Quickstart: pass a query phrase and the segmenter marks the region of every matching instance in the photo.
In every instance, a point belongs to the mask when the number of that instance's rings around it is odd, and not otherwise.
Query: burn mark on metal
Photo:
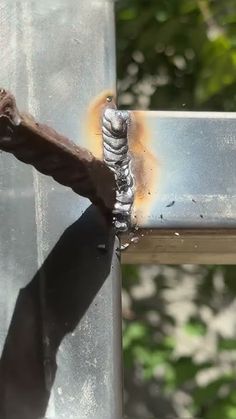
[[[13,154],[18,159],[25,163],[33,165],[39,172],[51,176],[59,183],[69,187],[78,194],[88,198],[95,204],[101,208],[103,212],[110,213],[114,207],[116,200],[115,188],[116,184],[114,175],[104,162],[95,158],[92,153],[85,149],[78,146],[68,139],[47,126],[36,122],[32,116],[20,113],[17,108],[14,96],[3,89],[0,89],[0,149]]]
[[[174,200],[171,202],[167,205],[166,204],[166,208],[170,208],[170,207],[174,206],[175,202]]]
[[[150,131],[147,124],[144,112],[137,111],[129,113],[129,120],[127,126],[128,151],[131,159],[130,164],[130,170],[135,181],[135,186],[134,201],[131,210],[131,225],[137,224],[141,224],[145,221],[149,214],[151,206],[155,199],[158,179],[159,165],[156,157],[151,148],[151,140]],[[102,128],[103,122],[103,116],[107,108],[111,108],[122,115],[128,113],[125,111],[118,111],[116,107],[116,96],[112,90],[107,90],[101,92],[91,103],[88,108],[85,123],[85,136],[88,140],[88,148],[97,158],[102,160],[104,153]]]
[[[102,122],[103,144],[103,153],[104,161],[115,175],[116,183],[116,200],[113,212],[115,229],[120,232],[127,231],[130,225],[132,204],[134,200],[134,180],[131,168],[131,157],[129,152],[128,135],[128,128],[130,119],[129,112],[117,110],[113,102],[112,97],[108,97],[107,100],[108,105],[104,110]]]
[[[152,204],[156,196],[156,191],[158,179],[159,165],[156,157],[154,153],[151,149],[151,139],[149,127],[146,121],[144,112],[128,112],[129,118],[127,125],[127,138],[128,152],[130,160],[129,167],[129,171],[135,184],[134,196],[132,205],[130,209],[131,215],[127,221],[121,225],[116,224],[119,230],[126,230],[129,223],[132,225],[137,224],[142,224],[148,216]],[[107,109],[112,109],[120,115],[127,115],[127,111],[119,111],[116,107],[116,97],[113,91],[107,90],[100,93],[89,105],[85,122],[85,136],[88,140],[88,147],[97,158],[102,160],[104,157],[104,141],[102,129],[104,121],[103,118]],[[118,210],[114,220],[116,222],[118,215]],[[118,192],[118,186],[116,185],[116,195]],[[126,170],[126,177],[128,172]]]
[[[159,174],[159,163],[154,153],[151,148],[151,134],[145,116],[145,112],[139,111],[130,112],[129,139],[129,149],[132,159],[132,170],[135,181],[135,194],[132,215],[132,223],[140,225],[144,223],[150,213],[150,209],[156,197],[157,186]]]

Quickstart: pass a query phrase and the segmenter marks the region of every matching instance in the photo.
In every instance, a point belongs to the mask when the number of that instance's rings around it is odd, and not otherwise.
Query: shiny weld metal
[[[130,120],[130,114],[126,111],[121,111],[108,107],[107,107],[103,114],[103,124],[102,128],[103,138],[103,147],[104,161],[115,175],[116,185],[116,200],[113,211],[114,218],[113,219],[117,231],[127,231],[130,225],[131,211],[134,199],[134,180],[131,168],[131,158],[129,153],[128,138],[128,128]]]

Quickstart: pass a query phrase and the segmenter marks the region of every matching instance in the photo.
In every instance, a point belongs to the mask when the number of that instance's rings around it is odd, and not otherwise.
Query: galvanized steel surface
[[[20,108],[33,114],[36,118],[86,146],[86,140],[83,136],[83,125],[88,105],[94,97],[102,91],[115,88],[115,60],[113,6],[112,1],[85,0],[57,1],[3,0],[0,5],[0,36],[2,60],[0,75],[0,85],[14,92]],[[53,254],[53,250],[63,232],[83,214],[89,203],[86,199],[79,198],[72,192],[7,155],[0,154],[1,205],[0,210],[0,316],[1,320],[0,335],[0,347],[2,351],[17,299],[22,300],[18,290],[27,286],[34,277],[40,286],[42,319],[43,347],[45,365],[45,384],[49,389],[52,381],[50,340],[53,327],[48,323],[47,300],[45,296],[46,279],[40,268],[48,255]],[[57,372],[45,417],[58,419],[65,418],[108,418],[121,418],[121,368],[119,363],[121,352],[119,336],[120,318],[119,293],[119,265],[114,254],[111,275],[106,271],[107,278],[88,308],[79,324],[63,338],[56,355]],[[62,252],[60,256],[60,264],[65,283],[70,278],[86,279],[86,272],[69,272],[69,266],[63,263]],[[97,249],[97,257],[102,259],[102,250]],[[87,264],[92,264],[87,252]],[[100,245],[92,238],[93,246]],[[24,419],[30,417],[26,409]],[[15,329],[13,320],[10,330]],[[74,234],[74,246],[77,240]],[[7,344],[4,354],[9,349]]]
[[[148,138],[143,138],[143,142],[149,141],[149,153],[157,160],[157,171],[156,180],[153,184],[147,180],[146,185],[143,189],[142,203],[146,204],[146,211],[139,212],[139,203],[137,203],[133,213],[133,224],[143,228],[151,229],[156,228],[168,229],[185,228],[229,228],[236,227],[236,113],[188,112],[137,112],[133,112],[135,118],[139,119],[141,114],[143,119]]]
[[[1,88],[0,93],[0,150],[11,153],[19,160],[36,168],[39,172],[50,176],[59,183],[69,187],[76,193],[87,198],[104,212],[110,215],[115,203],[115,177],[104,161],[95,158],[87,149],[80,147],[71,140],[60,134],[52,128],[35,120],[32,115],[21,114],[17,108],[14,96],[10,93]]]

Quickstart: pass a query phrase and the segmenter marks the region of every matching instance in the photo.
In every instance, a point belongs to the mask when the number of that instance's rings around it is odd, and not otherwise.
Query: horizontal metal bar
[[[147,134],[142,140],[155,162],[156,168],[155,181],[148,178],[143,192],[142,200],[137,203],[133,213],[133,223],[142,228],[188,228],[232,228],[236,226],[236,113],[212,113],[180,112],[134,112],[134,119],[141,120]],[[145,153],[142,159],[146,159]]]
[[[165,111],[159,110],[161,111],[149,111],[141,112],[149,115],[148,116],[148,117],[157,118],[161,117],[172,118],[182,118],[187,119],[185,118],[210,119],[236,119],[236,113],[234,112],[218,112],[212,111],[214,112],[208,111],[173,111],[163,110]],[[140,111],[134,111],[134,113],[140,113]]]
[[[123,243],[122,262],[128,264],[190,264],[236,264],[236,230],[220,230],[222,229],[214,230],[190,230],[180,229],[172,230],[156,229],[148,230],[144,229],[129,235],[123,236]]]
[[[236,113],[186,112],[146,112],[134,111],[132,115],[132,123],[130,129],[130,151],[133,157],[133,170],[135,174],[136,194],[132,215],[133,232],[129,235],[123,236],[123,262],[128,263],[236,263],[236,192]]]

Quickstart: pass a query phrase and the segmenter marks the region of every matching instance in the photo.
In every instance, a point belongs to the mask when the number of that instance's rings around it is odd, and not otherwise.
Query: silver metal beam
[[[134,151],[134,164],[136,172],[136,186],[139,191],[140,198],[136,200],[133,211],[132,222],[136,229],[135,234],[138,238],[131,240],[133,235],[124,238],[129,245],[123,259],[126,263],[134,263],[154,262],[165,263],[235,263],[236,241],[236,166],[235,162],[236,154],[236,113],[192,112],[138,112],[133,112],[133,123],[137,125],[138,132],[130,135],[130,146]],[[139,148],[135,150],[135,143],[140,142]]]
[[[147,183],[143,199],[147,201],[148,208],[140,216],[139,226],[143,228],[228,228],[236,228],[236,222],[236,113],[192,112],[146,112],[142,113],[149,137],[145,139],[149,144],[149,150],[156,160],[157,170],[155,181],[153,185]],[[139,118],[139,112],[134,112],[135,117]],[[132,223],[136,223],[135,216]]]
[[[120,268],[112,231],[108,230],[94,210],[87,210],[89,203],[86,199],[79,198],[71,191],[3,153],[0,157],[0,186],[1,190],[0,221],[0,348],[2,352],[0,381],[1,417],[5,419],[64,418],[89,418],[120,419],[122,415],[121,341]],[[14,93],[21,109],[30,112],[39,120],[53,127],[81,145],[85,145],[84,122],[90,102],[101,92],[115,89],[115,57],[113,1],[97,0],[73,0],[69,2],[58,0],[37,2],[29,0],[2,0],[0,7],[0,29],[2,60],[0,75],[0,84]]]

